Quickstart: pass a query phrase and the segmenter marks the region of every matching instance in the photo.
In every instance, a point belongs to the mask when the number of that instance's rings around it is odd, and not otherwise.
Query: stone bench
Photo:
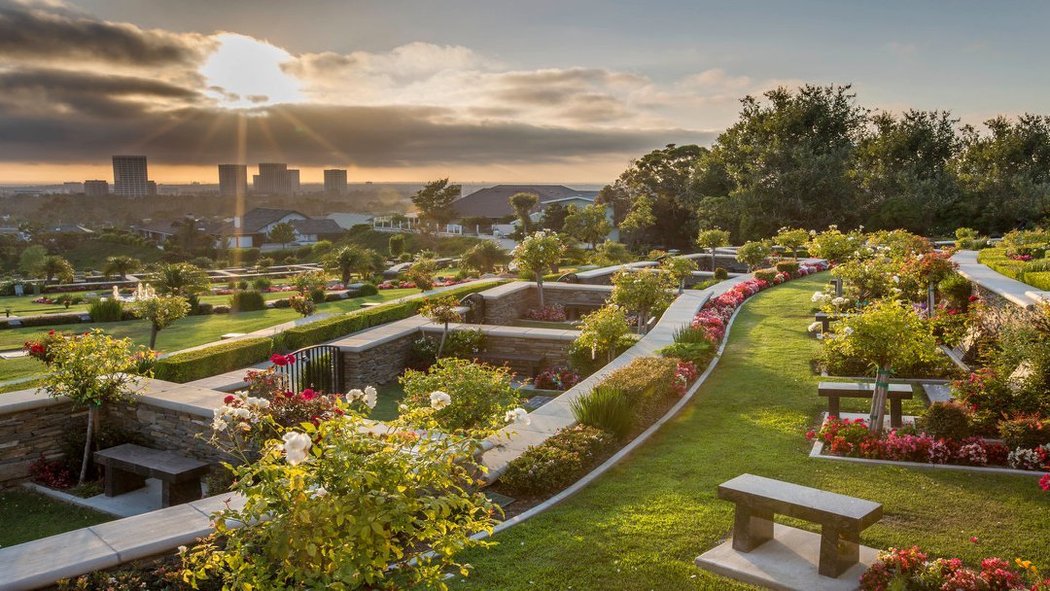
[[[749,474],[744,474],[719,485],[717,495],[736,504],[732,548],[746,554],[774,537],[773,516],[777,514],[821,524],[818,573],[826,577],[837,578],[859,561],[859,533],[882,518],[883,513],[882,504],[839,494]]]
[[[830,331],[830,323],[833,321],[840,320],[849,317],[851,314],[829,314],[823,311],[819,311],[814,314],[814,320],[820,323],[822,328],[822,332],[826,333]]]
[[[516,368],[524,368],[530,378],[535,377],[546,360],[546,356],[541,354],[483,354],[477,356],[476,360],[494,365],[505,366]]]
[[[941,402],[949,402],[954,399],[951,393],[951,388],[945,384],[924,383],[922,386],[928,399],[931,404]]]
[[[585,301],[570,301],[563,304],[567,320],[578,320],[587,314],[601,308],[603,304],[597,304],[593,302]]]
[[[95,462],[105,467],[105,479],[104,492],[106,496],[116,496],[145,486],[145,478],[156,478],[162,482],[162,508],[202,499],[201,477],[207,474],[210,468],[208,463],[179,455],[173,452],[153,449],[133,444],[124,444],[96,452],[94,456]]]
[[[875,383],[847,382],[819,382],[817,395],[828,398],[828,412],[829,418],[838,418],[840,414],[840,398],[864,398],[871,399],[874,395]],[[903,422],[902,399],[913,399],[913,387],[908,384],[894,384],[889,384],[887,397],[890,403],[890,420],[891,427],[901,427]]]

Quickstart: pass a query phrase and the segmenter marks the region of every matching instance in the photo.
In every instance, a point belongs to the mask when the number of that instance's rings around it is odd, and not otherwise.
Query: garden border
[[[823,460],[844,461],[875,465],[889,465],[912,469],[946,469],[981,474],[1001,474],[1019,476],[1028,476],[1040,478],[1045,472],[1030,470],[1021,470],[1009,468],[980,466],[970,466],[958,464],[938,464],[865,458],[858,458],[843,456],[828,455],[823,453],[824,442],[816,439],[809,454],[810,458]]]

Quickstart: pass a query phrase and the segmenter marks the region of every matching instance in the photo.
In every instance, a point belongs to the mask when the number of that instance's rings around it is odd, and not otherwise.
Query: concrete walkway
[[[1024,308],[1031,308],[1036,304],[1050,301],[1050,292],[1039,290],[1022,282],[1006,277],[987,266],[977,261],[977,251],[961,250],[954,254],[951,259],[959,265],[958,272],[971,281]]]

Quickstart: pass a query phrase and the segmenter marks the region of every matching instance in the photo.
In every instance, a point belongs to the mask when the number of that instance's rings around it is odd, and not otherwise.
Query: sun
[[[302,96],[298,80],[281,69],[281,65],[295,58],[283,49],[266,42],[247,36],[231,33],[222,33],[216,36],[219,42],[217,49],[209,56],[199,70],[206,79],[209,87],[209,93],[224,106],[232,108],[253,107],[302,101]]]

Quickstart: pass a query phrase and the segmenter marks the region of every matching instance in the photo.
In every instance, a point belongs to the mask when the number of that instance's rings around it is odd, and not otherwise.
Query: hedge
[[[328,341],[362,330],[385,323],[410,317],[416,314],[423,298],[419,298],[405,302],[388,304],[355,311],[344,315],[326,319],[289,329],[284,332],[284,344],[288,349],[295,350]],[[493,287],[499,283],[495,281],[452,289],[441,293],[442,296],[453,296],[457,298]]]
[[[267,337],[254,337],[234,340],[195,350],[174,354],[158,361],[154,369],[154,378],[179,383],[183,383],[246,367],[266,360],[271,355],[271,350],[278,347],[278,343]]]

